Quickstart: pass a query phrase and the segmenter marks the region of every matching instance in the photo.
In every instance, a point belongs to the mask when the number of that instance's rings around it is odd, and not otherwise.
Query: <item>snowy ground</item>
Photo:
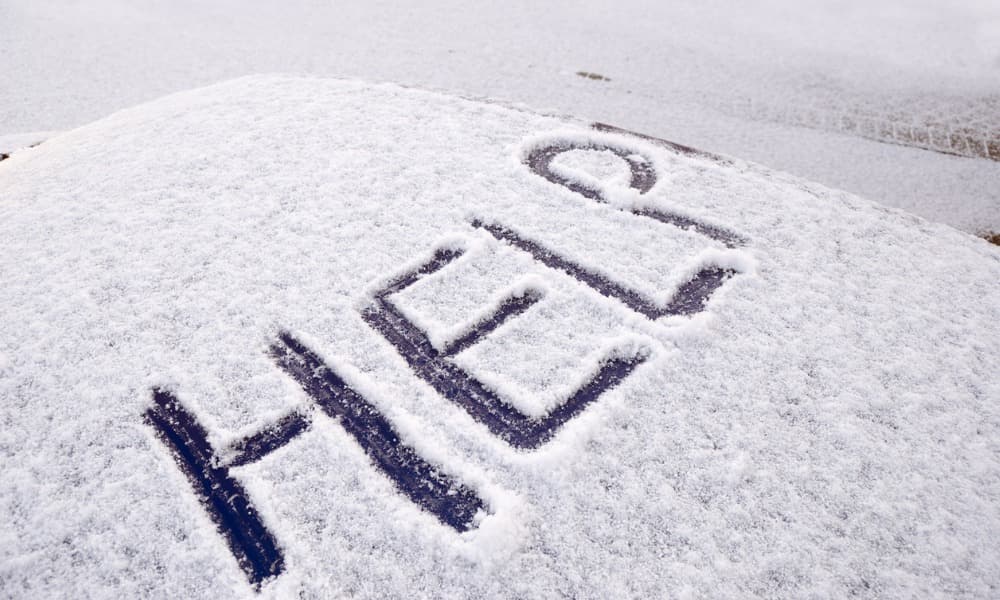
[[[595,130],[588,123],[396,87],[328,80],[256,77],[171,96],[53,138],[0,162],[0,464],[0,595],[15,597],[255,597],[252,574],[217,529],[191,481],[152,422],[179,405],[153,406],[154,386],[167,391],[205,428],[216,459],[211,468],[246,488],[223,499],[248,498],[281,553],[257,597],[820,598],[992,598],[1000,588],[1000,249],[954,229],[758,166],[685,154],[653,141]],[[617,356],[631,359],[632,371],[538,445],[522,444],[427,378],[427,363],[409,362],[414,352],[377,322],[395,309],[441,349],[483,326],[491,310],[530,295],[536,302],[449,359],[519,414],[546,414]],[[304,343],[399,435],[399,446],[483,509],[452,525],[420,505],[361,442],[348,417],[335,417],[304,382],[324,378],[324,370],[295,370],[282,329]],[[660,307],[700,270],[713,265],[732,274],[694,314],[652,317],[634,309],[634,299]],[[239,467],[241,439],[276,423],[302,424],[300,435],[269,454]],[[546,178],[532,161],[557,145],[606,148],[558,153]],[[497,223],[549,250],[539,254],[497,238]],[[404,278],[439,254],[463,256],[422,277]],[[554,256],[580,269],[545,266]]]
[[[717,152],[752,160],[970,231],[1000,230],[1000,55],[1000,4],[990,0],[914,0],[815,2],[500,2],[477,5],[439,0],[406,6],[383,2],[141,1],[4,0],[0,7],[0,135],[77,127],[114,111],[176,91],[250,73],[292,71],[390,81],[504,100],[607,122]]]

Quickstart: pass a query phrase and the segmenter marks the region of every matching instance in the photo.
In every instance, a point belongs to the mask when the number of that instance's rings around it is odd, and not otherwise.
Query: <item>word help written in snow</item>
[[[231,469],[258,461],[310,429],[315,411],[337,422],[365,452],[375,468],[392,481],[401,494],[457,532],[468,531],[488,509],[476,491],[419,455],[416,449],[402,441],[394,426],[376,407],[306,345],[287,332],[281,332],[268,351],[275,364],[301,386],[319,411],[294,410],[262,431],[233,443],[225,452],[218,452],[209,443],[207,432],[171,391],[153,389],[153,404],[143,416],[189,480],[198,499],[226,541],[236,561],[254,588],[284,572],[285,560],[279,543],[267,528]],[[531,289],[505,299],[462,336],[437,349],[420,328],[404,316],[390,298],[421,278],[441,271],[463,254],[460,250],[437,250],[427,261],[384,285],[361,314],[365,322],[382,335],[407,362],[414,374],[514,448],[529,450],[538,448],[605,392],[629,377],[646,358],[644,350],[612,353],[603,359],[599,371],[544,417],[527,416],[503,400],[496,392],[456,364],[451,358],[480,342],[498,328],[544,300],[541,293]],[[526,238],[506,224],[473,220],[470,225],[526,253],[545,267],[566,273],[581,284],[649,319],[697,313],[735,270],[721,266],[704,266],[678,288],[667,303],[657,303],[641,293],[561,255],[538,240]],[[534,174],[596,202],[608,202],[601,187],[564,174],[552,164],[559,155],[571,151],[611,152],[630,167],[630,188],[643,195],[657,183],[652,161],[626,146],[605,142],[555,140],[533,146],[522,161]],[[634,215],[696,232],[732,248],[746,243],[738,234],[673,212],[645,207],[627,208]]]

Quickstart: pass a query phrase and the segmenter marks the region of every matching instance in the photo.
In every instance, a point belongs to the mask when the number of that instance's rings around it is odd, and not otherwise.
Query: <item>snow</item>
[[[0,163],[0,458],[5,476],[0,484],[0,593],[16,597],[782,597],[987,598],[1000,587],[1000,377],[1000,249],[953,229],[747,162],[681,154],[646,139],[594,131],[588,122],[389,85],[311,78],[260,76],[176,94],[51,138]],[[376,406],[420,455],[474,489],[490,509],[474,529],[460,535],[402,496],[337,422],[317,413],[311,429],[262,460],[233,470],[285,554],[286,570],[255,593],[170,454],[143,419],[154,386],[168,386],[197,417],[218,449],[313,401],[267,357],[279,329],[294,332]],[[527,413],[550,410],[610,352],[643,349],[649,356],[618,386],[606,392],[538,450],[516,450],[418,378],[399,354],[358,313],[385,284],[444,248],[465,249],[465,256],[390,298],[442,344],[510,293],[543,287],[539,302],[454,358]],[[641,200],[664,210],[676,207],[739,233],[748,243],[736,249],[625,211],[623,204],[601,204],[548,182],[520,162],[527,147],[547,134],[617,142],[652,160],[661,179]],[[738,269],[697,315],[651,320],[470,225],[471,218],[499,220],[636,289],[666,292],[716,251]],[[563,167],[587,172],[610,190],[624,181],[606,157],[567,156]]]
[[[68,129],[165,94],[244,75],[271,72],[295,72],[388,81],[513,102],[610,123],[707,150],[751,160],[972,232],[1000,228],[1000,161],[945,155],[986,156],[992,142],[1000,152],[1000,4],[992,0],[910,0],[799,2],[769,0],[750,3],[631,0],[616,2],[487,2],[470,9],[464,1],[436,0],[407,8],[379,2],[222,0],[210,3],[119,0],[73,1],[7,0],[0,5],[0,36],[4,68],[0,70],[0,136],[35,130]]]
[[[4,135],[0,136],[0,154],[8,156],[14,152],[22,149],[36,145],[57,134],[59,132],[33,132],[29,133],[10,135]]]

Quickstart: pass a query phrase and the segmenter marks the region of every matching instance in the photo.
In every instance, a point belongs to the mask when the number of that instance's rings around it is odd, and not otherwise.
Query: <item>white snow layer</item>
[[[0,155],[8,156],[12,153],[19,150],[36,145],[57,134],[58,132],[53,131],[51,132],[38,132],[9,135],[0,135]]]
[[[252,597],[256,596],[172,458],[141,418],[155,386],[169,386],[206,426],[217,449],[309,400],[264,352],[281,327],[299,334],[381,410],[419,454],[477,491],[491,512],[473,530],[459,535],[401,496],[337,423],[318,414],[313,429],[259,462],[234,470],[285,553],[287,570],[262,588],[259,597],[780,598],[988,598],[1000,587],[1000,249],[953,229],[740,161],[717,163],[628,136],[591,133],[586,123],[387,85],[303,78],[253,77],[168,97],[61,135],[0,162],[0,514],[0,595],[7,597]],[[667,291],[720,244],[583,197],[534,175],[519,161],[527,144],[552,132],[625,144],[652,159],[661,178],[644,202],[679,209],[739,232],[749,241],[729,256],[740,269],[696,316],[651,321],[469,225],[471,216],[503,223],[594,270],[650,294]],[[393,347],[360,318],[358,310],[381,284],[445,246],[466,248],[465,257],[391,299],[441,345],[456,337],[505,296],[541,288],[540,302],[455,359],[525,413],[542,414],[583,382],[607,352],[643,347],[650,358],[537,451],[516,451],[416,377]],[[624,179],[599,158],[565,157],[612,187]]]
[[[290,71],[330,76],[381,80],[517,102],[610,123],[682,143],[751,160],[973,232],[1000,228],[1000,2],[993,0],[879,0],[712,2],[701,0],[574,0],[477,2],[472,9],[465,0],[425,0],[416,7],[364,0],[214,0],[210,2],[168,2],[161,0],[5,0],[0,3],[0,135],[43,129],[68,129],[165,94],[243,75]],[[970,159],[906,146],[925,148],[984,158]]]

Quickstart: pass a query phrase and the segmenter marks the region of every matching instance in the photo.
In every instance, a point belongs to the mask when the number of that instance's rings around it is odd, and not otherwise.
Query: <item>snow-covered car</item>
[[[246,78],[164,98],[55,137],[0,162],[0,507],[0,592],[11,597],[435,597],[496,598],[987,597],[998,594],[1000,574],[1000,249],[964,233],[766,168],[577,119],[384,84],[275,76]]]

